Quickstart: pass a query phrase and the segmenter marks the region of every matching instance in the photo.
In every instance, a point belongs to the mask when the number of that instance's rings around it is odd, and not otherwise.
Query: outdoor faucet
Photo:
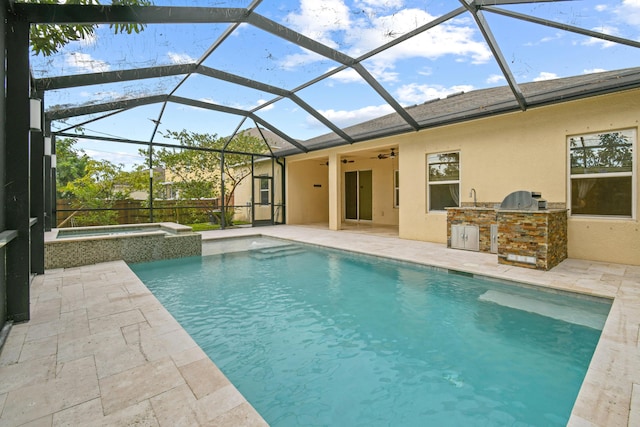
[[[474,207],[477,207],[476,192],[475,188],[471,188],[470,192],[469,197],[473,197]]]

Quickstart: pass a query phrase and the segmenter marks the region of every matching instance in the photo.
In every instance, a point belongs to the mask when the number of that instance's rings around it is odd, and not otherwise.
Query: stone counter
[[[452,236],[452,226],[460,225],[465,226],[477,226],[479,234],[479,252],[491,252],[491,225],[497,224],[496,213],[496,209],[485,207],[462,207],[460,208],[447,208],[447,246],[451,248]]]
[[[567,258],[567,209],[563,209],[532,211],[497,210],[498,234],[498,263],[545,270],[549,270],[557,265],[563,260]]]
[[[498,253],[498,263],[543,270],[548,270],[557,265],[567,257],[567,209],[553,209],[534,211],[510,210],[502,210],[490,207],[460,207],[458,208],[447,208],[447,237],[448,247],[472,250],[452,243],[456,241],[456,236],[452,235],[462,226],[477,227],[478,248],[479,252],[489,252]],[[470,236],[475,237],[474,233],[464,233]]]

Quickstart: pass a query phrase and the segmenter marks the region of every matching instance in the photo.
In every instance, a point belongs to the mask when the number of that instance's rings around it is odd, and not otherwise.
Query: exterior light
[[[57,155],[53,154],[51,156],[51,168],[56,168],[57,166],[57,161],[56,156]]]
[[[51,144],[52,142],[51,137],[45,137],[44,140],[44,154],[45,156],[49,156],[52,154],[51,150],[52,146]]]
[[[30,130],[35,131],[42,131],[42,100],[35,98],[30,98]]]

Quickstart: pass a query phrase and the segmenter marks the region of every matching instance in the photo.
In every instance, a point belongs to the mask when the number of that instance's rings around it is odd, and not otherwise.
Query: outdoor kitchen
[[[567,257],[567,210],[563,208],[549,208],[539,192],[516,191],[511,193],[499,204],[495,204],[478,206],[475,202],[469,206],[447,208],[447,240],[449,248],[494,253],[498,255],[498,263],[542,270],[550,270]]]

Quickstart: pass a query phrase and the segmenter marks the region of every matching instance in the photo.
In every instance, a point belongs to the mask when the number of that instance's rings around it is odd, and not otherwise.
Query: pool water
[[[271,426],[475,426],[565,426],[596,345],[610,305],[603,302],[524,288],[392,261],[305,246],[278,244],[271,248],[268,241],[256,239],[239,252],[131,265],[133,270]]]

